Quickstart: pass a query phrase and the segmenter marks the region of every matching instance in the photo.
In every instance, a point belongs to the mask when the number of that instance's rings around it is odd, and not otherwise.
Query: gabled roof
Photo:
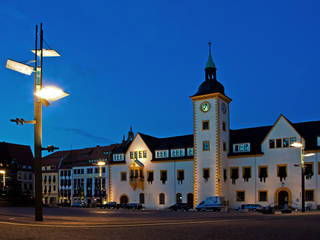
[[[307,122],[297,123],[293,124],[293,127],[301,134],[305,141],[305,150],[316,150],[320,149],[320,146],[317,146],[317,137],[320,136],[320,121],[310,121],[312,122]]]
[[[1,161],[5,161],[10,164],[14,161],[18,166],[16,167],[21,168],[23,167],[21,166],[31,166],[33,169],[33,164],[34,160],[32,152],[30,146],[17,144],[9,143],[5,142],[1,142],[0,145],[0,159]]]
[[[268,133],[271,130],[272,126],[264,126],[262,127],[249,128],[234,130],[230,130],[230,154],[228,155],[241,155],[258,154],[262,153],[261,150],[261,144],[265,137]],[[235,143],[250,143],[250,153],[246,152],[238,153],[233,153],[233,144],[237,144]]]

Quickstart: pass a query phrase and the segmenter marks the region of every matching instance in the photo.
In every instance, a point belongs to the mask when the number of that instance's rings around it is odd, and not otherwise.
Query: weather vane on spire
[[[208,43],[209,47],[209,54],[211,57],[211,44],[212,44],[210,40],[209,41]]]

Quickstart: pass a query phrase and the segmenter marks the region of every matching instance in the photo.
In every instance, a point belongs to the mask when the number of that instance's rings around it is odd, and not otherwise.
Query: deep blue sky
[[[30,51],[34,46],[35,25],[43,21],[45,39],[50,46],[61,53],[61,58],[44,59],[44,83],[60,86],[72,95],[43,109],[43,145],[53,144],[63,149],[102,145],[120,141],[131,125],[134,131],[161,137],[189,134],[193,133],[192,102],[190,98],[204,79],[204,68],[208,55],[208,40],[213,41],[213,57],[218,69],[218,79],[225,87],[225,94],[233,100],[230,107],[232,129],[269,125],[273,124],[281,112],[292,122],[320,120],[319,104],[320,4],[317,0],[231,1],[177,1],[173,0],[117,1],[17,1],[1,0],[0,7],[1,35],[0,54],[0,77],[1,81],[0,96],[0,140],[33,146],[33,126],[17,126],[8,120],[15,117],[33,118],[33,78],[5,69],[6,59],[26,60],[34,58]]]

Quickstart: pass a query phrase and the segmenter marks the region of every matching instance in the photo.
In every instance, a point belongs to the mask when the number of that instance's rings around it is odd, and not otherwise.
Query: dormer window
[[[113,154],[113,161],[124,161],[125,159],[125,157],[123,153],[119,153],[121,154]]]
[[[235,153],[246,152],[250,152],[250,143],[240,143],[238,144],[233,144],[233,152]]]
[[[172,149],[171,152],[171,157],[184,157],[185,155],[185,149]]]
[[[193,148],[187,148],[187,156],[193,156]]]
[[[167,158],[169,155],[169,151],[167,150],[159,150],[155,152],[156,158]]]
[[[320,136],[318,136],[317,139],[317,146],[320,146]]]

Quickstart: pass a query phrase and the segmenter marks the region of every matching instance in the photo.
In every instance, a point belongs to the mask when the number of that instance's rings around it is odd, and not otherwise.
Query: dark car
[[[142,209],[142,204],[138,203],[128,203],[125,208],[130,209]]]
[[[181,210],[187,211],[192,208],[186,203],[177,203],[169,207],[169,209],[174,211]]]
[[[274,214],[275,211],[274,207],[268,206],[264,207],[263,207],[261,211],[263,214]]]
[[[104,203],[103,208],[109,208],[107,209],[113,208],[117,208],[117,203],[115,202],[109,202],[105,204]]]

